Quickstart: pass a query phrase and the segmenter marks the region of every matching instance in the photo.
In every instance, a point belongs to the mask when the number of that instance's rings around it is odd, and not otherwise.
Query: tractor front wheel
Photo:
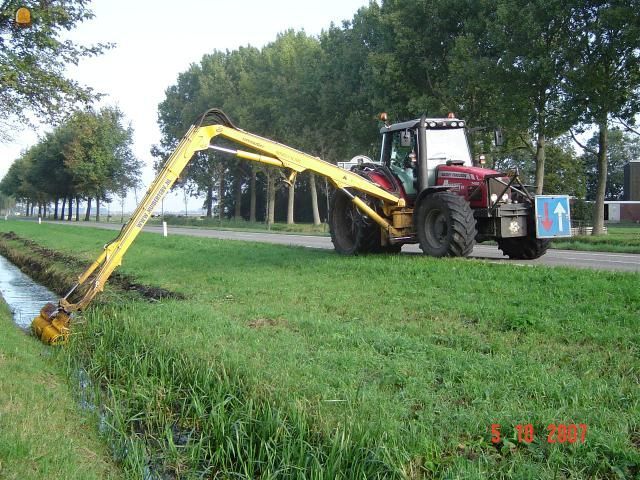
[[[524,237],[506,238],[498,239],[497,242],[500,250],[511,259],[533,260],[538,258],[545,254],[550,244],[550,241],[545,239],[539,239],[535,237],[535,226],[528,235]]]
[[[476,222],[472,211],[468,203],[463,197],[451,192],[438,192],[425,197],[417,208],[416,215],[416,227],[420,247],[426,255],[437,257],[464,257],[470,254],[473,249],[476,233]]]

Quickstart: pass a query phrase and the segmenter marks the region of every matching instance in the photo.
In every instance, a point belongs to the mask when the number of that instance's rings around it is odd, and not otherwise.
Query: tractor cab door
[[[413,199],[417,194],[417,171],[418,165],[417,158],[417,135],[415,130],[411,129],[389,132],[384,134],[381,160],[383,165],[387,166],[394,174],[402,184],[408,198]]]

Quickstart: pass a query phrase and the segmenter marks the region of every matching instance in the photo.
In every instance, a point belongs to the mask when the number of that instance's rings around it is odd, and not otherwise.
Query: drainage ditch
[[[19,328],[26,330],[30,327],[31,322],[39,313],[41,308],[48,302],[55,302],[58,296],[45,287],[37,283],[24,273],[16,266],[4,257],[0,255],[0,293],[9,307],[12,313],[14,321]]]

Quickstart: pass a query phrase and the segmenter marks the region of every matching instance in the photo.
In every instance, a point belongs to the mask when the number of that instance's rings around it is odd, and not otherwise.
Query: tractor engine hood
[[[437,168],[436,175],[436,186],[448,186],[450,191],[457,193],[469,201],[472,208],[489,208],[491,194],[499,194],[504,190],[504,186],[499,180],[508,183],[509,179],[508,175],[500,176],[496,178],[495,175],[501,175],[501,172],[490,169],[475,167],[455,165],[442,165]],[[509,201],[511,197],[511,192],[507,192],[504,200],[501,198],[497,201]]]

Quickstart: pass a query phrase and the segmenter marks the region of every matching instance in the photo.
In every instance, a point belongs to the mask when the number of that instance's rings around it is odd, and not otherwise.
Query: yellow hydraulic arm
[[[236,128],[224,113],[217,109],[212,109],[203,115],[198,123],[190,128],[156,177],[130,219],[114,240],[105,246],[103,252],[79,277],[77,282],[59,302],[57,306],[50,303],[46,305],[32,323],[33,332],[46,343],[55,344],[66,342],[69,332],[70,313],[84,309],[103,288],[112,273],[122,262],[122,258],[144,226],[158,204],[165,196],[195,153],[209,148],[234,154],[241,158],[284,169],[289,172],[289,181],[293,182],[298,173],[308,170],[325,177],[337,188],[346,193],[360,210],[375,221],[388,232],[397,236],[398,232],[382,217],[362,200],[345,189],[354,189],[381,200],[387,205],[404,208],[404,200],[390,193],[356,174],[344,170],[332,164],[289,147]],[[211,139],[222,137],[248,147],[258,152],[238,151],[211,145]],[[80,291],[78,300],[71,302],[70,297],[75,291]],[[216,124],[202,125],[212,120],[218,120]]]

